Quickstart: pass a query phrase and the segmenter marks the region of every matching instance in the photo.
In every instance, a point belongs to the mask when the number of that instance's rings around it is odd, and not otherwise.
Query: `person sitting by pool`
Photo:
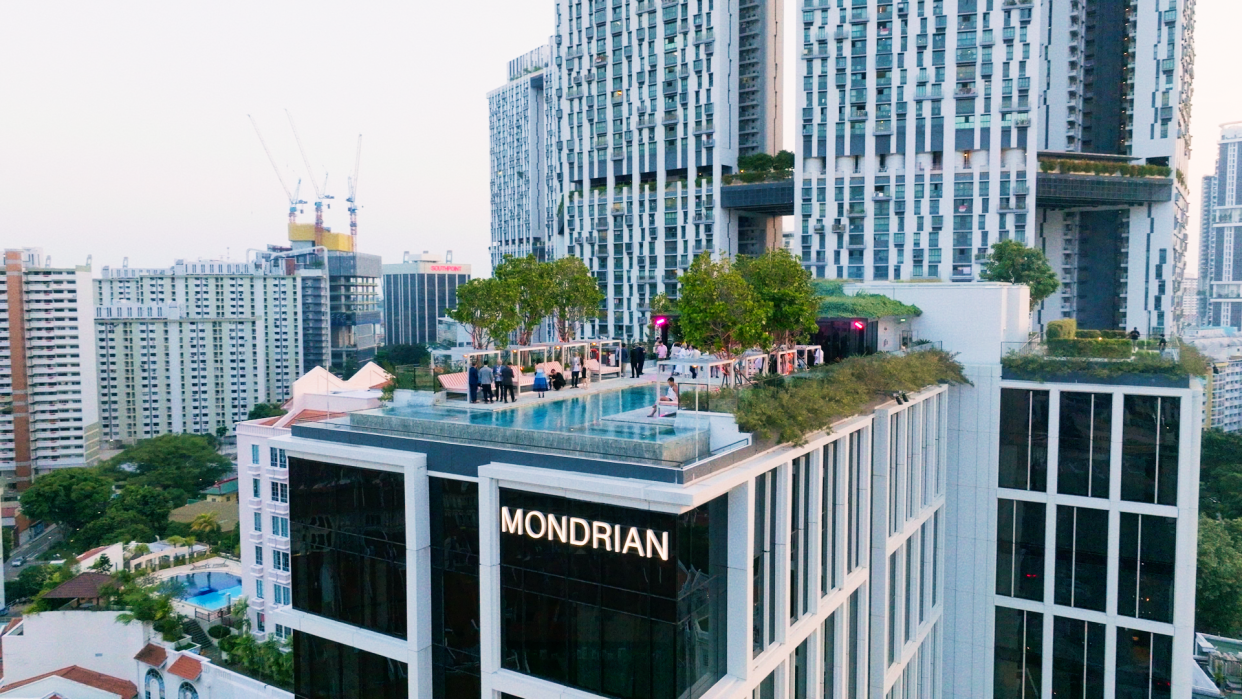
[[[676,414],[676,410],[679,406],[679,394],[676,382],[671,376],[667,381],[667,388],[665,394],[659,397],[651,412],[647,417],[656,417],[661,406],[670,406],[674,408],[673,412],[663,416],[670,416]]]

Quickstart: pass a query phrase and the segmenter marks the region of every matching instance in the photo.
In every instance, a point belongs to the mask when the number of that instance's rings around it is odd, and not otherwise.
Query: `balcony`
[[[286,537],[282,537],[273,535],[268,535],[266,538],[267,545],[272,548],[283,551],[288,551],[290,547],[290,539]]]
[[[248,533],[248,538],[252,543],[257,544],[263,544],[263,535],[261,531],[252,531]]]
[[[287,516],[289,513],[289,504],[286,502],[283,503],[279,502],[269,502],[267,508],[270,513],[277,515],[282,515]]]

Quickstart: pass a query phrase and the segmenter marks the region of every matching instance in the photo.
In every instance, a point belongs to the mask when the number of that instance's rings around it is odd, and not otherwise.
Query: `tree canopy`
[[[172,498],[174,508],[183,505],[188,497],[215,483],[230,470],[231,461],[216,451],[216,443],[200,435],[180,434],[165,434],[151,439],[141,440],[104,464],[102,471],[132,485],[148,485],[163,491]],[[136,470],[132,473],[119,467],[129,463]]]
[[[258,403],[249,412],[247,416],[247,420],[253,420],[274,417],[284,415],[286,412],[279,403]]]
[[[1059,287],[1059,281],[1043,252],[1013,240],[1003,240],[994,244],[988,256],[986,267],[979,277],[986,281],[995,281],[1026,285],[1030,290],[1030,303],[1032,308],[1053,294]]]
[[[495,278],[483,279],[472,279],[457,287],[457,307],[446,312],[449,317],[469,327],[472,343],[476,349],[484,349],[493,345],[504,346],[508,344],[508,336],[516,327],[513,311],[517,303],[517,298],[510,285]]]
[[[376,363],[381,365],[388,363],[394,366],[420,365],[425,366],[431,361],[431,355],[426,345],[420,343],[416,344],[395,344],[385,345],[377,349],[375,357]]]
[[[731,357],[747,348],[766,345],[771,338],[764,327],[771,313],[771,307],[755,290],[742,274],[728,259],[713,261],[709,253],[703,253],[696,258],[687,272],[680,276],[681,292],[678,303],[682,335],[690,344],[725,357]]]
[[[1197,631],[1236,637],[1242,634],[1242,435],[1215,430],[1207,430],[1202,433],[1200,469],[1199,505],[1200,511],[1196,585],[1196,614],[1195,627]]]
[[[603,295],[595,278],[579,258],[570,256],[551,262],[551,311],[554,318],[557,335],[560,341],[574,340],[576,333],[576,327],[597,314]]]
[[[532,254],[525,257],[507,256],[494,270],[493,277],[509,288],[509,293],[516,302],[511,310],[513,327],[518,345],[529,345],[533,334],[541,322],[551,314],[553,285],[552,270],[553,264],[541,262]]]
[[[75,530],[100,517],[104,514],[112,494],[111,481],[92,469],[66,469],[53,471],[35,478],[30,487],[20,495],[20,500],[23,513],[31,519],[57,523]]]
[[[766,330],[776,344],[792,345],[799,339],[815,331],[818,307],[818,301],[811,283],[811,275],[789,251],[782,247],[756,257],[738,256],[736,267],[742,276],[769,309],[769,314],[765,323]]]

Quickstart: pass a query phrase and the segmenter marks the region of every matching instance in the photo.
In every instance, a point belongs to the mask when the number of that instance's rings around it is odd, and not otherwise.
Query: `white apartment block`
[[[925,308],[911,323],[918,334],[957,354],[972,385],[928,387],[889,399],[795,445],[755,441],[726,415],[681,413],[671,433],[642,418],[650,404],[650,385],[620,383],[591,394],[485,410],[437,404],[416,395],[376,410],[340,404],[276,425],[249,423],[239,430],[258,494],[242,500],[247,586],[262,582],[267,633],[293,634],[296,696],[319,697],[647,698],[776,699],[1091,697],[1188,697],[1196,667],[1192,658],[1201,380],[1168,377],[1083,384],[1068,376],[1025,377],[1001,366],[1003,353],[1030,336],[1029,292],[1004,284],[870,284],[857,287]],[[585,403],[590,422],[573,422],[574,403]]]
[[[1184,337],[1187,341],[1207,357],[1213,367],[1211,386],[1204,423],[1206,427],[1228,431],[1242,431],[1242,337],[1234,327],[1203,327]]]
[[[522,257],[534,254],[539,259],[547,259],[547,243],[550,237],[552,178],[548,163],[553,154],[547,141],[549,104],[545,97],[545,69],[549,66],[551,50],[548,46],[542,46],[508,62],[508,83],[488,93],[490,139],[491,257],[493,268],[507,256]]]
[[[660,293],[678,294],[677,276],[698,253],[729,254],[766,245],[769,238],[779,238],[778,228],[764,216],[741,216],[722,207],[723,175],[735,171],[738,156],[758,152],[775,153],[780,145],[779,61],[781,48],[781,0],[690,0],[686,2],[558,0],[550,64],[542,80],[551,121],[546,137],[553,180],[547,200],[552,222],[551,257],[578,255],[595,274],[605,294],[606,315],[587,331],[613,337],[641,337],[645,331],[651,298]]]
[[[1215,174],[1204,178],[1200,235],[1200,291],[1203,298],[1204,325],[1221,327],[1242,328],[1242,262],[1239,258],[1238,234],[1242,227],[1242,190],[1239,186],[1242,173],[1242,122],[1222,125],[1218,149]]]
[[[128,442],[172,432],[212,433],[245,420],[254,404],[285,401],[302,365],[302,273],[270,273],[252,264],[214,261],[179,262],[168,269],[103,268],[101,278],[95,280],[95,324],[100,371],[99,387],[104,439]]]
[[[90,265],[61,268],[53,267],[39,248],[5,249],[5,275],[0,280],[0,473],[20,490],[28,486],[33,476],[58,468],[93,465],[98,458],[100,427],[96,388],[97,376]]]

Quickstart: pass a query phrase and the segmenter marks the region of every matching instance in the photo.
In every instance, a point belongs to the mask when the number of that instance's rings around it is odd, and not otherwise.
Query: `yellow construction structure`
[[[314,223],[288,223],[288,237],[291,242],[310,242],[317,246],[322,246],[330,251],[345,252],[350,253],[354,252],[354,239],[349,233],[334,233],[328,227],[318,228]]]

